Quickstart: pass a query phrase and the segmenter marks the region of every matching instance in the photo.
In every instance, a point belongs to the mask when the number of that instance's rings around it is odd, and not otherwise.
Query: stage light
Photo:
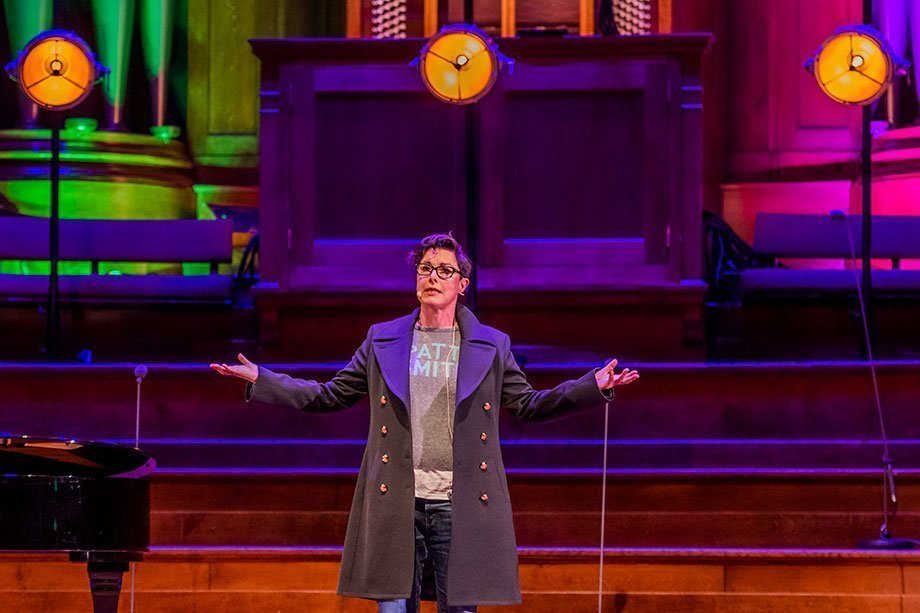
[[[88,45],[78,35],[62,30],[49,30],[39,34],[29,41],[17,57],[6,66],[6,70],[12,79],[17,81],[22,92],[40,107],[52,111],[61,111],[74,107],[87,98],[95,83],[109,71],[97,62]],[[50,147],[51,158],[50,164],[49,259],[50,266],[48,299],[46,347],[47,358],[57,359],[60,333],[59,278],[58,272],[59,254],[59,225],[61,129],[64,116],[58,112],[50,113],[51,132]],[[90,124],[79,118],[72,126],[79,132],[88,133]]]
[[[846,104],[867,105],[881,97],[889,87],[895,75],[905,74],[908,63],[894,54],[886,40],[877,30],[867,25],[851,25],[838,28],[805,63],[806,69],[813,73],[821,90],[834,101]]]
[[[476,26],[465,24],[455,24],[443,27],[440,32],[431,38],[411,65],[418,66],[424,85],[435,97],[445,102],[458,105],[472,104],[486,95],[495,83],[500,67],[507,66],[511,71],[514,62],[499,52],[497,46],[489,36]]]
[[[105,73],[105,69],[97,63],[89,47],[81,38],[70,32],[59,30],[50,30],[41,33],[32,39],[6,68],[11,77],[18,81],[20,88],[26,96],[41,107],[50,110],[64,110],[74,107],[86,98],[99,78]]]

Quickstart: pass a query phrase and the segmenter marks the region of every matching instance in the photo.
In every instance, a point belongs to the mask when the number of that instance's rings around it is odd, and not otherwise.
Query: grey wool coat
[[[409,389],[409,366],[413,329],[418,316],[418,311],[393,321],[373,325],[349,364],[326,383],[295,379],[260,367],[258,381],[246,391],[250,400],[315,412],[344,410],[366,395],[370,395],[370,429],[348,522],[338,586],[339,595],[375,599],[409,598],[414,574],[414,486]],[[530,386],[511,353],[509,336],[483,324],[466,308],[458,304],[457,319],[461,335],[453,446],[452,530],[448,571],[448,602],[452,605],[516,604],[521,602],[517,553],[508,488],[499,445],[499,407],[506,407],[516,418],[535,421],[602,404],[613,397],[598,390],[593,371],[549,390],[537,391]]]

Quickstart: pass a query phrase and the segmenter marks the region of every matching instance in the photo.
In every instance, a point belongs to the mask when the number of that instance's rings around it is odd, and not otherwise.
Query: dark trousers
[[[452,507],[450,501],[430,500],[416,498],[415,513],[415,567],[412,593],[408,599],[378,601],[378,613],[418,613],[420,609],[421,577],[426,563],[430,561],[434,573],[437,595],[438,613],[476,613],[476,606],[447,606],[447,576],[448,560],[451,537],[451,525]]]

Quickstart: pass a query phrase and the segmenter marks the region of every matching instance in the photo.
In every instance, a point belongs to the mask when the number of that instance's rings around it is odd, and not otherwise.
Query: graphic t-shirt
[[[457,326],[450,328],[429,328],[416,325],[414,332],[409,364],[410,374],[410,410],[416,497],[437,500],[448,500],[451,494],[453,458],[452,452],[453,420],[455,409],[460,336]]]

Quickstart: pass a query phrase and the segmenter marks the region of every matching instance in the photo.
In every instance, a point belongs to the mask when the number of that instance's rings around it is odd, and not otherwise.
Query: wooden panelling
[[[828,214],[833,210],[846,211],[850,209],[851,182],[847,181],[816,181],[814,182],[776,182],[733,184],[727,184],[722,187],[723,198],[722,215],[725,220],[740,237],[749,244],[753,243],[757,213],[799,213]]]
[[[755,0],[740,0],[728,3],[728,57],[726,66],[715,66],[716,70],[728,77],[730,85],[726,93],[730,119],[728,129],[728,178],[769,178],[780,175],[782,168],[845,161],[853,157],[858,147],[859,110],[834,103],[821,93],[812,76],[802,68],[803,64],[838,25],[861,22],[861,4],[856,0],[834,0],[826,2],[810,2],[806,0],[783,0],[768,3]]]
[[[549,227],[555,237],[580,238],[605,238],[642,237],[645,203],[643,176],[647,170],[639,147],[624,155],[624,149],[643,140],[643,100],[641,92],[555,92],[543,90],[516,93],[506,102],[508,110],[506,174],[503,188],[505,195],[504,235],[508,238],[545,238]],[[534,209],[533,204],[541,201],[555,204]],[[560,117],[559,106],[566,106],[566,112]],[[584,160],[579,164],[572,164],[570,160]],[[542,152],[538,156],[527,152]]]
[[[296,0],[188,0],[188,140],[196,164],[208,166],[238,166],[255,167],[258,163],[259,97],[259,63],[246,43],[249,38],[264,36],[302,36],[308,34],[327,34],[338,27],[338,14],[330,15],[327,8]]]
[[[426,94],[418,75],[405,67],[419,49],[420,41],[255,40],[252,47],[263,62],[263,91],[279,92],[262,100],[261,237],[261,289],[281,293],[358,287],[355,266],[319,266],[316,256],[319,240],[345,240],[355,253],[388,247],[402,254],[405,240],[448,228],[465,239],[465,124],[470,111],[478,155],[480,260],[483,290],[597,286],[619,291],[637,285],[674,288],[676,283],[696,282],[702,274],[699,239],[702,192],[702,90],[698,60],[710,41],[706,35],[605,38],[507,39],[501,49],[518,61],[513,75],[503,74],[492,91],[473,110],[445,106]],[[543,243],[545,254],[557,253],[559,260],[529,266],[530,276],[514,274],[502,260],[506,240],[587,238],[641,238],[646,256],[640,274],[622,267],[597,268],[585,276],[582,265],[566,268],[561,262],[567,252],[565,243]],[[378,268],[372,278],[361,279],[361,288],[386,291],[404,287],[405,266]],[[258,302],[266,320],[281,321],[285,316],[263,293]],[[683,326],[696,325],[677,321],[677,337],[684,343]]]
[[[315,105],[315,187],[306,180],[297,183],[297,190],[315,190],[315,218],[304,222],[315,224],[315,239],[367,239],[424,236],[441,225],[458,230],[463,224],[462,179],[463,165],[454,143],[462,139],[462,109],[441,104],[424,94],[360,91],[342,81],[339,92],[325,91],[318,95]],[[379,75],[377,83],[386,82],[386,75]],[[406,141],[415,144],[407,148]]]

